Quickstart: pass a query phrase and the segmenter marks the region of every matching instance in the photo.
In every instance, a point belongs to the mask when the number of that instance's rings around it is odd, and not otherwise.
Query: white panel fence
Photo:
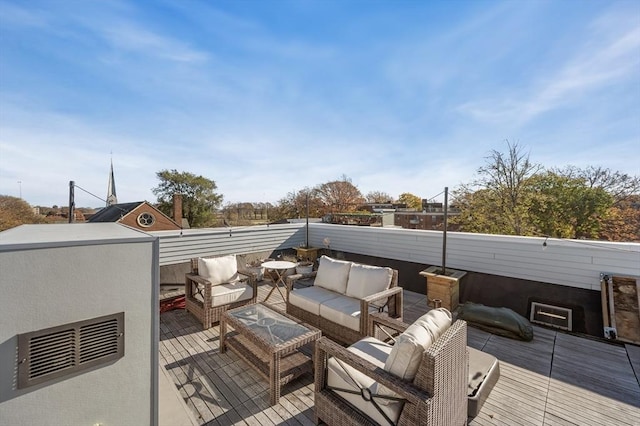
[[[446,266],[452,268],[595,290],[600,291],[600,273],[604,272],[619,275],[640,276],[640,243],[615,243],[595,241],[549,239],[541,238],[448,232]],[[290,224],[234,228],[221,228],[185,230],[182,234],[170,231],[152,233],[160,237],[160,265],[180,263],[197,256],[234,253],[238,254],[289,249],[305,243],[305,223]],[[428,265],[440,265],[442,261],[442,232],[391,228],[365,227],[309,223],[309,244],[314,247],[325,247],[324,241],[328,238],[330,250],[373,256]]]

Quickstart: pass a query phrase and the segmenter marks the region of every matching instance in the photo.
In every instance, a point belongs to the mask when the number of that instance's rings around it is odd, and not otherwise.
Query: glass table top
[[[276,312],[261,304],[256,304],[226,312],[231,316],[253,331],[253,332],[272,344],[280,344],[296,338],[308,333],[310,329]]]

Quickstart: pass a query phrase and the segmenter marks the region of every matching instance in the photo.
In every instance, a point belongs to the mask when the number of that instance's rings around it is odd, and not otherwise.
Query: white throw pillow
[[[357,264],[353,264],[350,270],[346,290],[346,296],[361,299],[371,295],[388,289],[393,276],[393,271],[391,268]]]
[[[319,265],[314,285],[343,294],[345,293],[350,269],[353,264],[350,262],[333,259],[323,255],[319,260]]]
[[[198,258],[198,275],[208,280],[214,285],[236,281],[239,279],[236,257],[235,255],[228,255],[226,256],[207,258]]]
[[[431,310],[419,318],[397,337],[392,349],[385,363],[384,370],[389,372],[400,378],[410,381],[414,379],[421,362],[424,352],[451,326],[452,315],[445,307]],[[378,386],[377,394],[381,395],[396,396],[396,393],[383,386]]]

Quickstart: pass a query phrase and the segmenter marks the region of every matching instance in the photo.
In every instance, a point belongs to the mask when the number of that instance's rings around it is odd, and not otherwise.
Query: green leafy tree
[[[161,211],[169,216],[172,216],[173,202],[173,198],[174,194],[182,194],[183,200],[183,217],[187,219],[191,227],[204,227],[216,225],[216,217],[215,213],[222,203],[223,196],[215,192],[217,185],[213,180],[187,172],[179,172],[175,170],[162,170],[156,173],[157,177],[160,181],[159,185],[151,190],[158,198],[158,207]]]
[[[583,178],[563,176],[551,171],[531,178],[529,182],[530,191],[528,204],[529,212],[529,219],[534,227],[536,233],[559,238],[587,238],[594,239],[598,237],[603,223],[613,202],[613,197],[602,188],[589,186]]]
[[[594,166],[589,166],[583,169],[578,168],[574,166],[568,166],[562,169],[557,169],[553,171],[560,175],[569,177],[582,179],[589,188],[600,188],[604,190],[612,196],[615,205],[622,204],[631,197],[637,196],[640,192],[640,177],[636,176],[632,176],[618,171],[612,171],[611,169]]]
[[[33,213],[33,210],[29,204],[21,198],[5,195],[0,195],[0,231],[6,230],[23,224],[44,223],[43,218]]]
[[[623,201],[618,202],[609,209],[606,219],[603,221],[599,237],[601,239],[611,241],[640,242],[640,195],[630,195]]]
[[[453,216],[449,219],[452,225],[458,225],[460,231],[466,232],[496,234],[504,234],[506,229],[510,229],[510,224],[500,208],[500,204],[496,193],[487,189],[482,189],[475,191],[466,190],[460,193],[454,192],[454,197],[456,206],[459,210],[459,215]]]
[[[398,198],[398,202],[401,203],[406,204],[408,209],[409,208],[417,210],[422,210],[422,199],[414,194],[408,193],[402,193]]]

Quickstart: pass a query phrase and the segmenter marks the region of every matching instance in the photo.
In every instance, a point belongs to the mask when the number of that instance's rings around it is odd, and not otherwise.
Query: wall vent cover
[[[114,314],[17,335],[18,336],[18,388],[25,388],[118,359],[124,356],[124,312]]]
[[[569,331],[572,331],[572,309],[536,302],[532,302],[531,305],[530,321],[536,323],[553,327]]]

